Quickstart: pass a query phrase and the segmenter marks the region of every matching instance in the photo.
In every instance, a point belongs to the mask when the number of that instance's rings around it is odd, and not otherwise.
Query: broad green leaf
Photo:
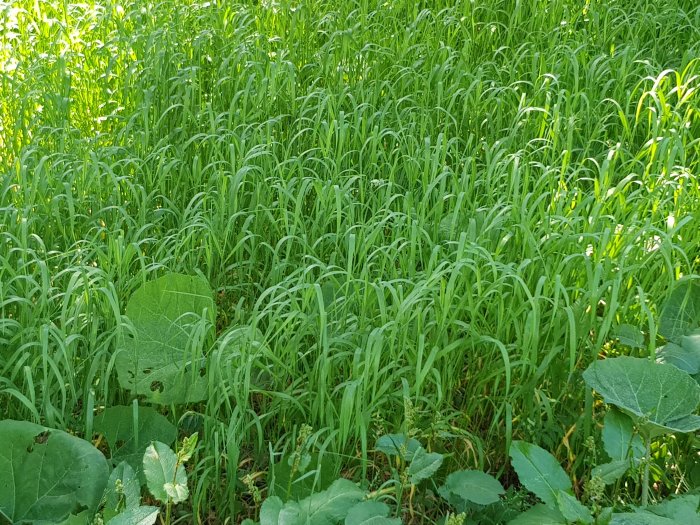
[[[568,522],[588,524],[594,523],[593,517],[589,509],[583,505],[571,494],[565,491],[558,491],[557,496],[557,508]]]
[[[207,394],[206,363],[201,344],[193,348],[194,335],[202,326],[203,319],[213,324],[215,317],[215,306],[209,284],[201,278],[177,274],[169,274],[145,284],[133,294],[126,307],[126,313],[133,326],[133,333],[127,330],[120,336],[115,362],[118,380],[121,386],[137,395],[142,395],[152,402],[163,404],[195,402],[205,399]]]
[[[115,516],[122,510],[135,508],[139,506],[141,497],[141,486],[138,477],[131,466],[123,460],[111,473],[107,483],[104,496],[105,503],[103,511],[103,517],[108,520]]]
[[[613,404],[634,418],[635,422],[643,433],[650,437],[673,431],[689,432],[700,428],[700,417],[693,415],[700,399],[700,386],[686,373],[671,365],[653,363],[647,359],[624,356],[593,362],[582,375],[588,386],[596,390],[608,403]]]
[[[669,340],[677,343],[682,336],[686,335],[693,330],[700,327],[700,280],[687,279],[678,283],[664,304],[660,316],[658,333]]]
[[[390,508],[384,503],[376,501],[364,501],[354,505],[349,511],[344,521],[345,525],[401,525],[401,520],[397,518],[389,518]]]
[[[523,513],[509,522],[509,525],[567,525],[567,522],[563,515],[556,509],[543,504],[538,504]]]
[[[598,477],[607,485],[614,483],[625,475],[632,465],[632,459],[627,459],[625,460],[614,460],[610,462],[599,465],[593,468],[591,473],[593,477]]]
[[[605,451],[612,460],[624,460],[630,457],[637,459],[641,459],[645,453],[644,443],[639,435],[635,433],[633,423],[630,417],[613,407],[606,414],[604,418],[604,424],[602,432],[602,439]]]
[[[0,512],[14,523],[32,522],[59,523],[72,515],[87,510],[91,513],[95,511],[100,502],[109,474],[107,461],[100,451],[88,442],[62,431],[22,421],[5,420],[0,422],[0,506]]]
[[[284,506],[283,502],[279,497],[273,496],[266,499],[261,505],[260,518],[260,525],[279,525],[279,516]]]
[[[628,324],[622,324],[617,326],[612,330],[611,337],[617,339],[620,343],[633,348],[644,348],[644,335],[639,328]]]
[[[551,507],[555,507],[557,503],[557,495],[559,491],[570,491],[572,487],[571,482],[563,469],[552,455],[540,447],[530,443],[515,440],[511,443],[510,452],[513,467],[518,475],[520,482],[530,491]]]
[[[352,482],[341,478],[332,483],[328,489],[301,500],[298,504],[309,525],[332,525],[343,519],[354,505],[363,499],[365,492]]]
[[[651,512],[639,511],[641,512],[627,513],[614,513],[609,525],[679,525],[676,521],[650,513]]]
[[[675,366],[689,374],[694,375],[700,373],[700,332],[697,330],[688,335],[681,336],[678,343],[668,343],[656,352],[657,362],[662,363],[667,363]]]
[[[143,467],[148,489],[155,498],[164,503],[170,500],[175,504],[184,501],[188,495],[186,472],[182,464],[178,464],[177,456],[168,445],[155,441],[147,448],[143,458]]]
[[[156,521],[160,510],[156,507],[150,506],[137,506],[139,507],[130,508],[119,514],[107,522],[107,525],[153,525]]]
[[[419,448],[421,448],[421,444],[414,438],[409,438],[403,434],[388,434],[380,437],[376,442],[375,449],[389,456],[398,456],[407,461],[411,459]]]
[[[430,478],[439,468],[443,461],[443,455],[435,452],[429,453],[421,447],[415,453],[411,461],[408,471],[411,483],[415,485],[421,481]]]
[[[456,497],[464,503],[468,502],[480,505],[488,505],[497,502],[505,492],[500,482],[490,475],[480,471],[472,470],[462,470],[453,472],[446,477],[445,484],[438,489],[439,494],[448,501],[452,501],[452,497]]]
[[[700,494],[687,494],[666,500],[654,506],[647,507],[647,511],[657,515],[672,519],[677,523],[681,523],[684,525],[700,525],[700,515],[699,511],[700,505]]]
[[[132,406],[117,406],[108,408],[94,419],[94,431],[104,436],[108,443],[113,464],[117,464],[122,461],[126,461],[137,473],[142,471],[143,466],[142,461],[144,452],[152,441],[160,441],[170,446],[176,439],[177,429],[163,416],[150,407],[138,407],[136,430],[134,426],[134,415]]]

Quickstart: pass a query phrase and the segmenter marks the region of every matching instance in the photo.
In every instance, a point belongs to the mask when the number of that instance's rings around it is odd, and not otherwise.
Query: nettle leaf
[[[137,506],[139,507],[130,508],[121,513],[108,521],[106,525],[153,525],[157,520],[159,513],[159,508],[151,506]]]
[[[169,274],[145,284],[133,294],[126,307],[126,314],[133,325],[133,332],[125,330],[119,339],[115,365],[120,386],[146,398],[152,402],[163,404],[196,402],[207,398],[206,361],[203,352],[204,332],[215,320],[216,311],[212,292],[207,282],[198,277],[175,274]]]
[[[521,441],[513,441],[510,448],[510,455],[512,459],[512,465],[518,475],[520,482],[530,491],[551,507],[556,507],[559,491],[571,491],[572,487],[571,482],[566,473],[554,457],[548,452],[540,447],[533,444]]]
[[[170,446],[175,440],[177,435],[177,429],[163,416],[150,407],[138,407],[136,415],[137,423],[135,430],[134,425],[134,417],[133,406],[117,406],[108,408],[94,419],[94,430],[105,437],[110,448],[111,460],[114,465],[125,460],[137,473],[142,471],[143,465],[142,461],[144,451],[152,441],[160,441]]]
[[[124,460],[113,470],[109,477],[105,491],[104,496],[105,503],[103,513],[103,517],[107,520],[117,515],[121,510],[132,509],[138,507],[140,503],[141,491],[141,486],[137,475],[131,466]]]
[[[107,461],[100,451],[88,442],[65,432],[23,421],[5,420],[0,422],[0,505],[0,512],[12,523],[34,522],[51,523],[60,523],[70,516],[86,510],[91,514],[96,510],[102,497],[109,473]]]
[[[513,520],[509,521],[509,525],[568,525],[565,517],[556,509],[543,504],[538,504],[521,514]]]
[[[401,525],[401,520],[397,518],[389,518],[390,508],[384,503],[376,501],[363,501],[355,505],[349,510],[344,522],[345,525]]]
[[[499,481],[492,476],[483,472],[475,470],[463,470],[453,472],[446,477],[445,484],[438,489],[438,493],[449,502],[453,502],[456,497],[463,505],[467,503],[474,503],[480,505],[488,505],[499,501],[500,497],[506,492]]]
[[[376,442],[375,449],[389,456],[399,456],[406,461],[410,460],[421,446],[420,442],[413,438],[409,438],[404,434],[388,434],[380,437]]]
[[[659,320],[658,333],[670,341],[678,343],[681,337],[700,327],[700,280],[687,279],[678,283],[666,301],[662,309]]]
[[[430,478],[439,468],[444,460],[443,455],[435,452],[429,453],[420,447],[415,453],[411,461],[408,471],[411,483],[415,485],[421,481]]]
[[[694,375],[700,373],[700,330],[695,330],[691,334],[682,336],[678,339],[678,344],[674,343],[669,343],[659,349],[656,354],[658,363],[667,363],[675,366],[689,374]]]
[[[604,418],[604,424],[602,432],[602,439],[605,451],[612,460],[625,460],[631,457],[635,459],[641,459],[645,453],[645,446],[640,436],[634,432],[634,426],[631,418],[613,407],[606,414]]]
[[[148,489],[155,498],[164,503],[168,502],[179,503],[187,499],[188,495],[186,472],[183,465],[178,463],[177,456],[168,445],[155,441],[147,448],[143,458],[143,467]]]
[[[690,432],[700,428],[700,417],[692,415],[700,401],[700,386],[686,373],[671,365],[653,363],[647,359],[624,356],[593,362],[582,375],[588,385],[599,393],[607,403],[613,404],[632,417],[642,433],[649,437],[655,436],[670,432]]]
[[[566,491],[561,490],[558,491],[556,496],[557,500],[557,507],[567,521],[577,523],[590,524],[594,522],[593,517],[589,509],[579,502],[573,495]]]

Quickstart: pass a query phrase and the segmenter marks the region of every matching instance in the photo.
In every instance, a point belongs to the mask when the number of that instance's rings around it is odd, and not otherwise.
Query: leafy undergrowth
[[[319,487],[315,475],[289,481],[300,441],[305,472],[323,472],[323,491],[341,476],[389,506],[387,518],[429,524],[457,511],[438,491],[452,471],[488,471],[507,492],[480,513],[482,522],[506,522],[538,501],[511,466],[512,443],[533,443],[552,454],[571,482],[571,494],[591,510],[642,504],[694,489],[700,481],[695,432],[654,435],[670,422],[625,405],[630,424],[585,388],[582,373],[600,357],[654,358],[698,376],[696,315],[671,323],[673,311],[696,312],[700,251],[700,143],[700,8],[694,0],[417,1],[92,1],[80,3],[0,0],[0,413],[3,419],[25,421],[93,443],[115,469],[123,460],[137,473],[145,449],[154,439],[172,447],[197,432],[200,445],[187,467],[189,496],[172,507],[172,519],[189,524],[259,519],[262,502],[277,496],[285,505]],[[402,466],[375,449],[378,439],[399,433],[419,441],[426,453],[444,456],[438,472],[413,487]],[[611,427],[636,435],[631,457],[606,457]],[[624,476],[596,491],[589,486],[594,467],[612,464],[603,474],[625,470]],[[592,385],[607,403],[616,404],[600,382]],[[180,292],[176,301],[168,301],[164,283]]]

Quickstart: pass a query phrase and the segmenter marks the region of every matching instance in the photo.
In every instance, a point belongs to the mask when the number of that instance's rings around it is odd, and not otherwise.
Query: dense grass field
[[[601,353],[646,356],[656,345],[659,306],[677,278],[700,274],[700,7],[695,0],[422,0],[96,1],[0,1],[0,415],[31,421],[93,439],[92,420],[103,407],[131,404],[133,395],[118,386],[114,364],[115,345],[128,299],[143,283],[169,272],[203,276],[214,288],[218,314],[204,339],[225,346],[227,330],[246,325],[259,331],[259,340],[215,368],[207,402],[157,407],[186,434],[197,428],[201,440],[191,464],[189,501],[175,509],[181,523],[236,523],[259,512],[253,486],[266,496],[269,467],[294,448],[300,429],[311,427],[311,446],[334,476],[368,480],[374,490],[386,481],[387,462],[372,450],[380,434],[411,429],[431,449],[447,453],[451,466],[487,470],[517,490],[506,452],[513,439],[529,440],[553,452],[575,481],[588,476],[591,440],[599,437],[595,400],[580,375]],[[652,471],[660,496],[689,488],[696,460],[691,438],[665,442]],[[398,512],[407,523],[434,522],[445,513],[428,490]],[[621,324],[639,327],[645,335],[644,348],[633,349],[615,340]],[[630,481],[619,494],[638,490]]]

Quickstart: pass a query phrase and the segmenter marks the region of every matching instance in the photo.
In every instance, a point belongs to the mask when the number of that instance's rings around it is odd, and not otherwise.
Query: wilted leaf
[[[548,452],[540,447],[533,444],[521,441],[513,441],[510,448],[510,453],[513,467],[518,475],[520,482],[549,506],[553,507],[557,506],[557,496],[560,491],[570,491],[572,487],[571,482],[566,473],[553,456]]]
[[[0,506],[0,512],[13,523],[35,522],[60,523],[73,514],[77,514],[84,510],[94,512],[99,504],[108,478],[108,466],[105,457],[90,443],[65,432],[23,421],[4,420],[0,422]]]

